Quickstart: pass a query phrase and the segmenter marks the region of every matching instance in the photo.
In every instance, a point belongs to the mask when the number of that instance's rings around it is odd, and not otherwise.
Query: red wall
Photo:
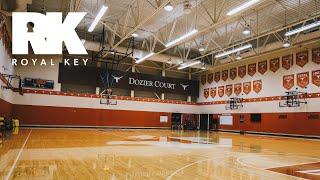
[[[219,129],[233,130],[248,131],[265,132],[276,133],[297,134],[304,135],[315,135],[320,136],[320,119],[309,119],[308,116],[312,114],[320,116],[319,112],[316,113],[298,112],[296,113],[266,113],[262,114],[262,121],[259,123],[250,121],[250,114],[244,114],[244,122],[240,124],[240,114],[233,114],[233,126],[221,125],[220,124]],[[279,119],[279,115],[287,115],[287,119]]]
[[[97,126],[121,126],[144,127],[171,127],[171,113],[152,112],[140,111],[113,110],[94,109],[80,108],[56,107],[41,106],[19,105],[14,105],[13,109],[14,113],[14,117],[19,119],[21,122],[21,124],[40,125],[84,125]],[[160,115],[169,115],[169,123],[160,123]]]
[[[12,115],[12,104],[1,99],[0,100],[0,117],[11,117]]]

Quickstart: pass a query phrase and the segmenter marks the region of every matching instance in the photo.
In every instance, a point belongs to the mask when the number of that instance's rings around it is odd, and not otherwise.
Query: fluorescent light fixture
[[[193,35],[199,31],[195,29],[191,31],[176,39],[166,44],[165,47],[169,47],[187,38]]]
[[[170,2],[163,8],[168,12],[169,12],[173,10],[173,7],[171,3]]]
[[[233,9],[226,14],[229,16],[231,16],[239,12],[244,10],[257,3],[258,2],[260,1],[258,0],[251,0]]]
[[[285,41],[283,44],[283,47],[286,48],[290,47],[291,46],[290,42]]]
[[[289,31],[285,33],[285,36],[290,36],[301,32],[306,30],[314,28],[318,26],[320,26],[320,21],[316,21],[316,22],[309,24],[293,30]]]
[[[132,33],[132,35],[131,36],[136,38],[136,37],[140,36],[136,33]]]
[[[97,16],[96,16],[94,20],[90,26],[88,30],[88,32],[93,32],[93,31],[103,16],[107,10],[108,8],[108,6],[102,6],[102,7],[99,12]]]
[[[227,51],[224,52],[219,54],[215,55],[215,58],[219,58],[235,53],[239,51],[241,51],[247,49],[252,48],[252,44],[248,44],[244,46],[243,46]]]
[[[136,61],[137,65],[138,64],[144,61],[148,58],[154,55],[154,53],[152,52],[150,53]]]
[[[181,64],[178,68],[178,70],[181,70],[186,68],[189,67],[202,63],[201,62],[200,60],[196,61],[191,61]]]
[[[251,33],[251,31],[249,27],[247,27],[243,30],[242,34],[246,35],[250,35]]]

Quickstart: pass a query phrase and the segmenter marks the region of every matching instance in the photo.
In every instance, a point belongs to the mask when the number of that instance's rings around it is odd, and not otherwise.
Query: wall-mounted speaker
[[[1,10],[12,12],[13,11],[16,9],[16,0],[1,0],[0,3]]]

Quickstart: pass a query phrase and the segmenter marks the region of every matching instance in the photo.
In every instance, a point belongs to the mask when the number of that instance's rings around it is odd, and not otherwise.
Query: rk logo
[[[12,14],[12,54],[28,54],[28,41],[31,45],[35,54],[62,54],[62,43],[64,42],[69,53],[70,54],[88,54],[82,43],[75,30],[75,29],[87,13],[73,12],[68,14],[62,23],[62,13],[52,12],[52,13],[43,14],[31,12],[16,12]]]

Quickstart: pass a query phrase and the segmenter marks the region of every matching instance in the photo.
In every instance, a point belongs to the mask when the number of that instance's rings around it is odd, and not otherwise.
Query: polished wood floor
[[[320,179],[320,141],[316,140],[276,137],[207,132],[156,130],[109,130],[87,129],[16,129],[13,134],[8,132],[3,134],[3,138],[0,141],[0,179],[7,179],[117,179],[223,179],[248,179],[252,180],[261,179]]]

